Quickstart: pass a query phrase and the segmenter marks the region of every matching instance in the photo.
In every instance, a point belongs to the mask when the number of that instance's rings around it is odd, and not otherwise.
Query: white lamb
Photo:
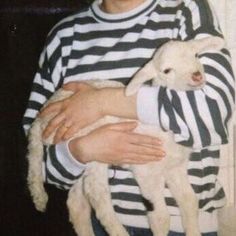
[[[134,132],[143,133],[159,137],[164,141],[164,147],[167,153],[166,157],[161,161],[151,163],[143,165],[136,165],[124,166],[131,169],[140,187],[141,194],[154,205],[154,210],[147,213],[150,226],[155,236],[165,236],[168,234],[170,217],[165,203],[163,191],[165,181],[178,204],[181,212],[183,226],[187,236],[200,236],[198,221],[198,201],[188,180],[186,165],[190,154],[192,150],[188,148],[175,143],[173,134],[170,132],[163,132],[160,128],[146,125],[140,123]],[[205,83],[204,69],[196,55],[205,51],[212,50],[219,50],[224,46],[224,41],[218,37],[209,37],[199,40],[191,40],[187,42],[177,41],[170,41],[157,50],[153,57],[134,77],[126,88],[126,95],[128,96],[136,92],[144,81],[152,80],[152,86],[160,85],[165,86],[171,89],[180,90],[193,90],[202,88]],[[108,165],[96,162],[87,163],[86,169],[83,175],[72,187],[69,193],[67,204],[69,209],[70,219],[75,229],[76,233],[80,236],[94,236],[91,221],[91,206],[95,209],[96,215],[110,236],[128,236],[128,234],[117,218],[112,205],[108,181]],[[33,201],[37,209],[41,212],[45,210],[48,198],[43,185],[42,169],[43,157],[43,142],[47,145],[52,145],[53,135],[47,140],[42,141],[42,131],[53,116],[42,119],[37,117],[33,124],[29,136],[29,150],[28,159],[29,163],[28,182]],[[103,125],[109,123],[119,122],[125,120],[116,117],[106,116],[93,124],[79,131],[76,136],[82,136]],[[114,81],[99,80],[87,82],[99,88],[104,87],[122,87],[122,84]],[[46,105],[51,102],[60,100],[72,95],[72,92],[59,90],[49,101]]]

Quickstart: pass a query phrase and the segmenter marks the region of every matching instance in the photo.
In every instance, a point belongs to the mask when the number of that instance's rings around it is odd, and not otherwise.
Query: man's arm
[[[48,36],[44,49],[40,57],[38,70],[33,81],[32,91],[30,95],[28,104],[23,120],[23,124],[26,135],[30,127],[34,120],[45,103],[55,91],[59,84],[62,79],[61,73],[60,46],[60,39],[53,29]],[[70,154],[67,143],[64,142],[59,144],[48,147],[50,148],[44,147],[44,163],[45,169],[44,173],[45,181],[56,185],[62,188],[69,188],[81,174],[84,169],[84,165],[75,160]]]
[[[164,129],[173,131],[177,142],[196,148],[219,145],[227,142],[227,124],[231,116],[234,104],[234,79],[228,50],[224,50],[211,52],[200,55],[200,61],[204,64],[207,82],[205,87],[202,90],[185,92],[172,90],[162,87],[142,87],[136,96],[125,97],[124,93],[124,89],[103,89],[99,91],[84,88],[85,86],[78,85],[70,86],[78,92],[71,101],[72,106],[64,107],[62,102],[58,110],[59,116],[65,116],[75,124],[65,135],[66,139],[77,129],[83,127],[104,115],[108,114],[113,115],[131,118],[138,118],[145,123],[149,123],[159,125]],[[179,20],[178,35],[178,40],[187,40],[205,37],[210,35],[221,36],[221,32],[216,20],[206,0],[199,1],[193,0],[191,1],[183,1],[180,9],[178,13]],[[45,132],[47,135],[59,124],[54,119]],[[46,113],[55,108],[53,106],[44,112]],[[79,111],[76,116],[73,110]],[[136,109],[136,98],[137,100],[137,112]],[[89,116],[85,113],[89,112]]]

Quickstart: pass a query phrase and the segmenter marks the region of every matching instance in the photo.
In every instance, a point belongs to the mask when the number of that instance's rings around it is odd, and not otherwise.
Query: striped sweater
[[[92,5],[61,21],[52,29],[48,36],[39,61],[39,68],[35,76],[27,110],[24,117],[24,126],[26,133],[44,103],[62,84],[73,81],[81,81],[91,79],[110,79],[120,81],[126,85],[139,68],[143,66],[152,56],[155,50],[170,39],[187,40],[195,38],[201,38],[211,35],[221,36],[221,31],[217,19],[206,0],[147,0],[137,8],[121,14],[108,14],[99,9],[100,0],[96,0]],[[217,180],[217,176],[219,168],[219,148],[221,144],[227,143],[227,124],[231,116],[234,102],[234,81],[229,52],[225,49],[218,53],[210,52],[199,55],[200,60],[204,65],[207,81],[206,85],[202,90],[186,92],[170,90],[163,87],[144,87],[139,90],[137,105],[139,119],[144,122],[159,125],[165,130],[173,131],[176,142],[193,147],[194,151],[190,158],[188,168],[189,180],[199,199],[200,217],[200,222],[202,233],[217,230],[214,210],[222,206],[225,201],[224,192]],[[139,189],[130,171],[112,165],[109,170],[109,181],[114,209],[122,223],[129,226],[148,228],[145,208],[143,204]],[[45,182],[52,184],[62,189],[68,189],[81,175],[86,166],[75,160],[71,155],[66,142],[45,148],[44,167]],[[165,191],[166,202],[171,215],[171,229],[175,231],[183,231],[180,221],[179,210],[170,192],[167,185]]]

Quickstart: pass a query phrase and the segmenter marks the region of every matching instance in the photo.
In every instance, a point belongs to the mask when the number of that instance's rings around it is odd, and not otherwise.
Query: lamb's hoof
[[[45,192],[41,198],[38,198],[34,201],[36,209],[41,212],[45,212],[48,200],[48,196]]]

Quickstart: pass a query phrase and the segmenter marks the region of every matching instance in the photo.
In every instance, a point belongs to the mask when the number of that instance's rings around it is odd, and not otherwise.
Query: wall
[[[85,6],[85,0],[0,0],[0,79],[1,83],[0,88],[0,236],[66,236],[62,229],[71,228],[68,218],[65,212],[66,208],[61,202],[65,202],[66,197],[61,195],[55,194],[55,205],[48,207],[51,213],[43,214],[36,212],[32,203],[26,184],[27,169],[26,152],[26,142],[22,127],[22,118],[26,105],[31,87],[33,77],[37,69],[38,59],[48,32],[60,19]],[[48,217],[62,223],[53,228],[53,221],[48,220]],[[64,219],[60,218],[64,215]]]

